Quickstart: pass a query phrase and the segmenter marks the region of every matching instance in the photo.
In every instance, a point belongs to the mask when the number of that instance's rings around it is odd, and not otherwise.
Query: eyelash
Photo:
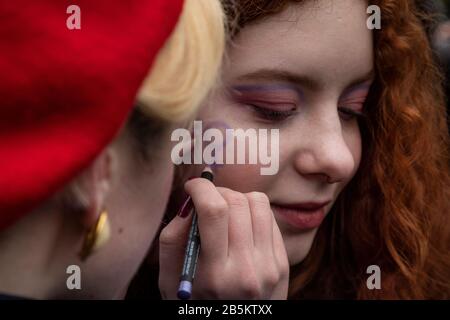
[[[356,119],[366,119],[366,115],[364,113],[356,111],[355,110],[343,107],[339,107],[338,109],[340,113],[344,115],[343,120],[346,121],[350,121]]]
[[[295,113],[295,109],[280,111],[262,107],[252,104],[248,104],[262,119],[274,122],[279,122],[285,120],[291,116]],[[339,112],[343,115],[342,118],[345,121],[351,121],[355,119],[366,119],[366,115],[362,112],[356,111],[350,108],[338,107]]]
[[[248,104],[262,119],[271,121],[275,122],[282,121],[288,118],[294,114],[295,113],[295,109],[287,110],[283,111],[275,110],[258,106],[253,104]]]

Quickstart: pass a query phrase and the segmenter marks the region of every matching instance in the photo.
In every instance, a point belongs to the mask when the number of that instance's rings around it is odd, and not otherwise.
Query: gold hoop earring
[[[96,251],[109,241],[110,233],[110,226],[107,211],[103,210],[99,216],[96,222],[86,233],[81,251],[79,255],[82,261],[85,261],[92,253]]]

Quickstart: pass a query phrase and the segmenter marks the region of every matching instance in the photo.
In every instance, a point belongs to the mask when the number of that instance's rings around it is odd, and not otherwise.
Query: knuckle
[[[260,284],[256,276],[251,274],[247,274],[247,275],[242,278],[244,279],[241,279],[241,288],[242,292],[247,299],[261,299],[262,295],[262,289]]]
[[[280,281],[282,277],[280,272],[275,268],[271,268],[267,273],[265,277],[265,282],[266,286],[270,288],[274,288]]]
[[[197,291],[196,297],[203,299],[222,299],[228,297],[227,295],[230,289],[229,286],[231,281],[224,281],[224,277],[227,278],[227,273],[224,269],[222,264],[211,263],[206,266],[202,266],[205,268],[199,268],[198,280],[197,284],[193,289]]]
[[[223,217],[228,211],[228,206],[226,202],[227,201],[211,201],[204,205],[205,206],[203,211],[204,215],[211,219],[219,219]]]
[[[239,256],[238,262],[236,259],[235,269],[233,268],[235,276],[236,283],[238,284],[239,292],[239,296],[244,299],[262,299],[262,288],[264,280],[261,274],[257,270],[253,258],[247,254]],[[237,269],[240,272],[236,272]]]

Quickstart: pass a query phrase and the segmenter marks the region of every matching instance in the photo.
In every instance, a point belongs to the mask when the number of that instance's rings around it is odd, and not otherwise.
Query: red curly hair
[[[443,79],[437,66],[422,21],[430,21],[412,0],[375,0],[369,2],[381,8],[382,28],[374,31],[375,64],[376,76],[366,107],[368,120],[360,125],[363,142],[363,152],[361,165],[356,175],[339,197],[331,213],[319,230],[310,253],[302,263],[291,269],[290,298],[405,299],[450,299],[450,204],[449,141],[443,92]],[[236,26],[234,34],[246,25],[269,15],[278,13],[291,3],[298,3],[303,0],[222,0],[226,9],[230,25]],[[366,270],[369,265],[377,265],[381,268],[382,290],[368,290],[366,283],[367,277]]]

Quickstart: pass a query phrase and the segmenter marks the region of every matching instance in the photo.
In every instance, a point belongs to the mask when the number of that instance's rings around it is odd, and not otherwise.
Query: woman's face
[[[373,54],[372,35],[366,24],[367,2],[359,0],[331,1],[320,0],[291,5],[282,12],[244,27],[229,48],[227,62],[223,70],[223,85],[210,98],[199,116],[206,126],[208,122],[225,122],[228,128],[279,129],[279,172],[275,175],[260,175],[260,165],[227,164],[216,169],[216,184],[243,192],[260,191],[268,195],[275,216],[283,236],[291,265],[301,262],[308,253],[319,226],[332,207],[339,194],[357,171],[361,157],[361,140],[358,118],[363,111],[363,105],[373,78]]]

